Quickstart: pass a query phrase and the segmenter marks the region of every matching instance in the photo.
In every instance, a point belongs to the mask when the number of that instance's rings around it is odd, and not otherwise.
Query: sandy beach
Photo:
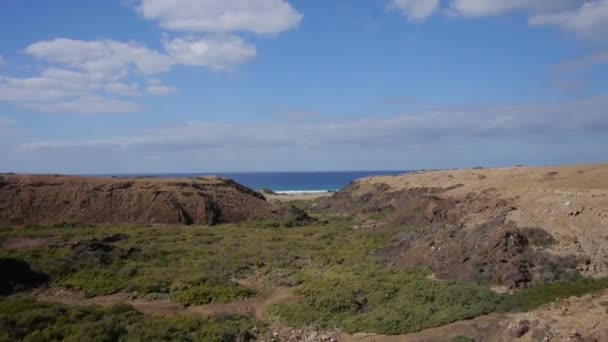
[[[299,193],[294,193],[286,194],[282,193],[274,194],[263,194],[268,200],[273,201],[285,202],[299,200],[299,201],[304,200],[313,200],[324,197],[328,197],[334,194],[332,192],[303,192]]]

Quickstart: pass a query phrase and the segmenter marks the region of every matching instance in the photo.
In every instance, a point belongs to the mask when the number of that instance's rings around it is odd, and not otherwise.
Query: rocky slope
[[[210,224],[239,222],[251,219],[268,218],[282,218],[290,215],[289,210],[282,206],[270,203],[260,194],[232,181],[214,177],[208,177],[193,179],[153,179],[103,178],[64,176],[0,175],[0,225],[24,225],[28,224],[51,225],[66,223],[105,224]]]
[[[480,280],[513,288],[567,278],[580,274],[597,277],[608,275],[608,164],[564,167],[482,169],[435,171],[388,177],[376,177],[359,180],[329,198],[320,201],[316,208],[333,212],[362,215],[374,218],[370,223],[381,229],[388,227],[398,227],[399,232],[392,244],[381,253],[382,258],[399,266],[430,266],[438,278]]]

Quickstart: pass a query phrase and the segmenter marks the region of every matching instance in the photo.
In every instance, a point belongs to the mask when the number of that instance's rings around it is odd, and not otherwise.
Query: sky
[[[0,4],[0,172],[93,174],[120,173],[368,170],[394,170],[488,166],[535,165],[608,162],[608,0],[119,0],[97,1],[63,0],[3,0]]]

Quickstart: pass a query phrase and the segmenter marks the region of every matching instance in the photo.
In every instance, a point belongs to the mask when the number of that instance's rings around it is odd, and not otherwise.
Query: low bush
[[[128,305],[119,305],[105,309],[94,307],[72,307],[56,304],[41,303],[22,299],[5,299],[0,301],[0,341],[16,341],[20,340],[33,341],[149,341],[169,340],[190,341],[245,341],[252,340],[254,336],[250,333],[255,325],[253,321],[244,317],[224,317],[220,320],[206,319],[195,317],[181,317],[169,319],[156,318],[140,314]]]
[[[524,311],[528,311],[559,299],[577,296],[581,296],[590,293],[596,292],[608,288],[608,278],[594,279],[580,278],[572,281],[560,282],[549,284],[541,285],[521,290],[511,295],[505,296],[497,308],[500,312]]]
[[[355,268],[336,268],[320,273],[313,272],[305,275],[300,293],[303,298],[300,302],[282,305],[274,308],[273,312],[289,326],[312,326],[322,328],[338,328],[347,332],[367,332],[383,334],[399,334],[417,331],[492,312],[500,302],[500,296],[485,288],[477,285],[455,282],[440,282],[429,279],[426,273],[418,271],[393,270],[373,265],[365,265]]]

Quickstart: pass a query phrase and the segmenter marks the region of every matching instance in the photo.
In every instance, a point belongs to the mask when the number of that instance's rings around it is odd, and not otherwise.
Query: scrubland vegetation
[[[18,340],[35,341],[148,341],[168,340],[191,341],[229,341],[236,340],[247,341],[253,337],[250,332],[254,328],[254,323],[250,318],[240,317],[224,317],[216,319],[208,319],[197,317],[184,317],[161,319],[140,314],[128,305],[119,305],[108,308],[90,307],[71,307],[63,305],[42,303],[24,299],[5,299],[0,302],[0,341],[14,341]]]
[[[403,269],[386,264],[376,253],[402,228],[362,229],[354,219],[345,217],[319,217],[317,222],[307,226],[293,227],[288,223],[276,221],[257,221],[235,225],[205,226],[126,226],[96,227],[73,225],[57,227],[31,227],[0,230],[0,238],[55,238],[48,246],[28,249],[2,249],[0,257],[26,261],[36,271],[45,273],[50,277],[49,287],[69,289],[91,297],[123,292],[131,297],[145,300],[166,299],[186,305],[230,302],[258,296],[257,290],[241,284],[238,280],[253,276],[270,287],[293,286],[298,299],[270,308],[271,317],[290,327],[336,328],[346,332],[368,332],[391,334],[411,332],[493,312],[529,310],[558,298],[584,294],[608,287],[608,280],[578,280],[525,289],[510,295],[501,295],[491,291],[488,284],[434,280],[429,269]],[[214,318],[191,317],[159,318],[142,315],[126,305],[108,308],[69,306],[32,301],[26,294],[0,299],[1,339],[52,340],[86,340],[94,336],[106,336],[110,339],[130,339],[229,340],[248,337],[254,325],[263,330],[265,322],[253,322],[253,317],[234,316]],[[118,237],[109,242],[102,242],[107,237]]]

